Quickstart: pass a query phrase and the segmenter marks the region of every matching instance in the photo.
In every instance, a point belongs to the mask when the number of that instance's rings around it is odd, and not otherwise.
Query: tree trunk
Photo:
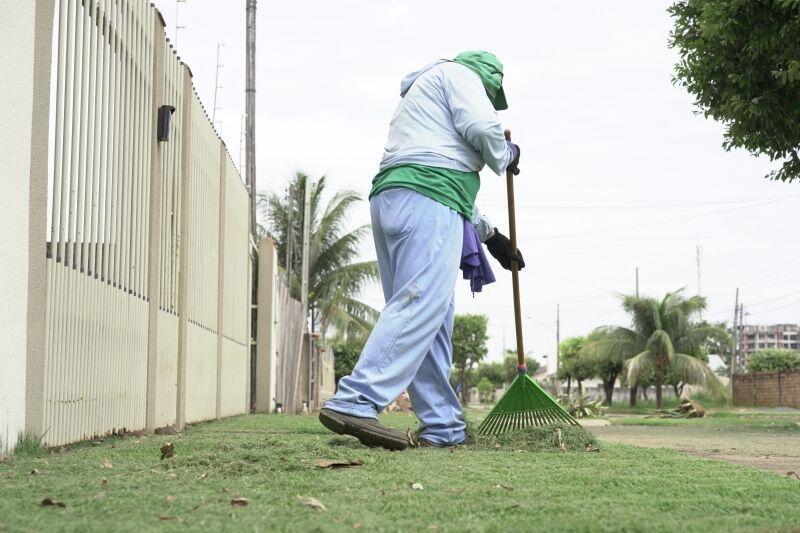
[[[613,395],[614,387],[616,379],[616,376],[613,376],[612,378],[603,382],[605,397],[604,405],[611,406],[613,401]]]
[[[583,389],[582,380],[578,379],[577,381],[578,397],[580,398],[584,396]]]
[[[660,379],[656,379],[655,385],[656,399],[656,407],[659,409],[663,408],[662,407],[662,384]]]
[[[461,379],[461,388],[462,386],[461,395],[461,401],[463,406],[466,407],[468,403],[467,399],[468,399],[467,389],[468,387],[466,371],[466,366],[464,365],[460,367]]]
[[[567,390],[566,388],[567,401],[569,401],[571,396],[571,376],[567,378]]]
[[[641,393],[642,398],[645,400],[649,400],[648,395],[647,397],[648,388],[646,387],[640,387]]]
[[[675,395],[678,398],[680,398],[682,387],[677,383],[676,383],[672,385]]]
[[[638,386],[632,385],[630,387],[629,405],[632,407],[635,407],[637,403],[638,390]]]

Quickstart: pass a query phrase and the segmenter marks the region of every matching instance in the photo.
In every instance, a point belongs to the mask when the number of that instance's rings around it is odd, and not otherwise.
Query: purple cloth
[[[486,257],[473,224],[465,218],[464,222],[463,241],[460,267],[463,273],[463,278],[469,280],[473,295],[477,292],[481,292],[483,285],[494,283],[496,279]]]

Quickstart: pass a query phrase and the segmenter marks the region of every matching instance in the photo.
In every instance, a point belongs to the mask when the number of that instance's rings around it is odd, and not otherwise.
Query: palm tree
[[[686,383],[703,385],[718,393],[725,391],[713,372],[702,358],[705,354],[706,346],[709,339],[720,334],[719,327],[695,320],[706,306],[705,298],[698,296],[684,298],[683,289],[666,294],[662,300],[621,294],[623,308],[631,316],[632,324],[630,328],[620,327],[609,328],[607,337],[598,343],[597,348],[625,354],[628,386],[637,387],[643,379],[651,376],[656,388],[656,400],[658,408],[662,407],[662,388],[668,373],[673,373]]]
[[[310,181],[311,201],[309,262],[309,305],[314,329],[324,336],[330,328],[337,337],[362,338],[368,335],[378,315],[378,311],[358,300],[357,296],[366,285],[378,279],[377,261],[354,262],[358,255],[360,242],[370,231],[370,225],[363,225],[351,231],[344,231],[349,208],[363,199],[353,191],[338,191],[323,207],[322,202],[326,181],[324,176],[314,182]],[[300,277],[302,261],[302,236],[304,212],[304,189],[308,176],[298,171],[290,180],[291,199],[272,193],[258,193],[258,213],[269,222],[268,231],[261,227],[262,234],[270,234],[277,242],[279,266],[283,267],[286,263],[290,208],[292,213],[291,222],[292,254],[289,278],[292,295],[299,299],[301,282]]]

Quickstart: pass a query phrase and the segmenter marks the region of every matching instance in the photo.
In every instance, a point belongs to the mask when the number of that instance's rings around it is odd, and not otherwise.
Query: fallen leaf
[[[244,507],[248,505],[249,505],[250,501],[248,498],[238,497],[236,498],[232,498],[230,501],[231,506],[236,507]]]
[[[108,484],[108,482],[107,478],[103,477],[102,479],[101,477],[100,483],[101,487],[105,488]]]
[[[356,523],[353,525],[353,529],[360,529],[362,526],[362,524],[360,523]]]
[[[40,505],[44,507],[56,507],[65,508],[66,506],[63,502],[57,501],[52,499],[52,498],[47,497],[42,500]]]
[[[171,473],[166,476],[170,479],[175,479],[177,478],[177,474],[175,473]]]
[[[105,457],[101,463],[101,467],[105,469],[112,469],[113,467],[112,463],[106,458]]]
[[[800,474],[799,474],[796,472],[792,471],[788,471],[786,474],[787,477],[793,477],[797,479],[800,479]]]
[[[500,449],[502,447],[498,444],[495,444],[494,448],[496,449]]]
[[[160,449],[161,455],[161,459],[168,459],[174,457],[174,443],[170,442],[165,442],[163,446],[162,445]]]
[[[311,507],[319,511],[325,511],[327,510],[324,504],[315,498],[311,497],[305,497],[297,496],[300,500],[303,505]]]
[[[176,496],[172,495],[167,495],[165,498],[165,499],[167,503],[171,503],[175,501],[176,500]]]
[[[159,520],[164,521],[169,521],[174,520],[179,522],[183,521],[178,517],[174,516],[163,515],[159,515]]]
[[[199,480],[202,480],[207,478],[208,474],[206,471],[196,478]]]
[[[96,500],[101,500],[105,498],[107,494],[108,493],[104,490],[95,495],[94,498]]]
[[[514,488],[503,484],[497,484],[495,488],[504,489],[502,490],[512,491],[513,489]]]
[[[415,439],[413,434],[411,432],[410,428],[406,430],[406,436],[408,440],[411,447],[419,447],[419,442]]]
[[[31,475],[35,475],[39,473],[39,470],[34,468],[35,469],[32,469],[30,473]]]
[[[103,444],[103,440],[96,440],[98,441],[93,441],[91,442],[92,446],[99,446]]]
[[[586,452],[597,452],[601,451],[597,448],[594,447],[590,444],[586,444],[585,449]]]
[[[411,489],[414,490],[424,490],[424,486],[420,483],[412,483],[411,485]]]
[[[345,461],[336,461],[322,460],[317,463],[315,467],[322,469],[327,469],[350,468],[357,467],[363,465],[363,461],[359,460]]]

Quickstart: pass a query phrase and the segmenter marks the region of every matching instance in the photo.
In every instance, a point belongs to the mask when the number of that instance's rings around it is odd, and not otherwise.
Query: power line
[[[778,202],[794,196],[798,196],[798,194],[785,196],[777,200],[771,200],[749,205],[719,210],[673,218],[633,225],[605,228],[565,234],[553,235],[523,240],[519,242],[535,242],[555,239],[575,237],[594,234],[645,228],[660,225],[667,224],[730,212],[756,207]]]
[[[782,200],[788,196],[780,196],[722,201],[651,204],[572,204],[553,205],[543,204],[519,204],[519,207],[525,209],[598,209],[629,210],[627,209],[659,209],[710,206],[719,205],[748,204],[756,202],[769,202]],[[505,207],[505,204],[480,202],[480,205],[492,207]]]

